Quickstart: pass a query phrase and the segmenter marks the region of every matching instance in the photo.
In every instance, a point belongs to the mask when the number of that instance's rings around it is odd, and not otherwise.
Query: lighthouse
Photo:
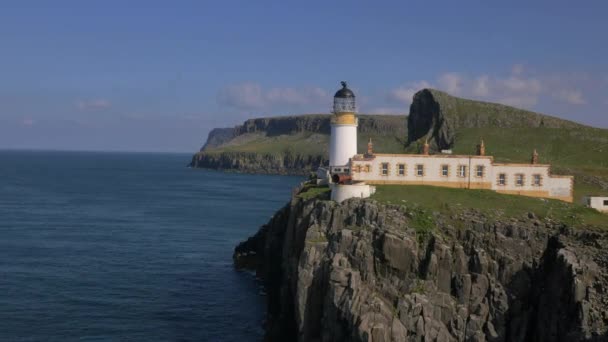
[[[346,82],[341,82],[342,88],[335,93],[333,105],[333,116],[331,120],[331,127],[329,165],[331,174],[342,173],[350,173],[349,162],[351,158],[357,154],[357,132],[358,120],[356,116],[356,108],[355,95],[347,86]]]

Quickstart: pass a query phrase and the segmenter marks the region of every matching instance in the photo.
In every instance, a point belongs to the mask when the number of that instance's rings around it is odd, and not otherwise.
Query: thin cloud
[[[414,94],[421,89],[428,88],[432,87],[428,81],[423,80],[421,81],[413,82],[406,84],[408,85],[401,86],[389,92],[387,99],[392,102],[401,103],[408,106],[411,102]]]
[[[90,100],[82,100],[77,102],[76,105],[78,109],[83,110],[97,110],[106,109],[111,107],[111,103],[107,100],[103,99],[94,99]]]
[[[241,84],[232,85],[220,90],[217,96],[217,102],[222,106],[245,110],[253,110],[268,109],[280,106],[304,106],[324,104],[329,100],[329,94],[321,88],[317,87],[305,87],[301,88],[285,87],[278,87],[267,89],[263,89],[261,85],[251,82],[239,83]]]
[[[463,90],[465,80],[464,80],[463,76],[458,73],[453,72],[449,72],[444,74],[439,77],[438,82],[440,88],[446,91],[451,94],[456,95],[460,95]]]
[[[36,121],[32,119],[28,118],[24,119],[23,119],[21,123],[23,124],[21,125],[28,126],[32,126],[36,124]]]
[[[524,68],[523,64],[514,64],[511,69],[511,73],[515,75],[519,75],[523,74],[524,70]]]
[[[519,64],[512,66],[509,74],[505,77],[495,77],[485,74],[473,77],[457,72],[448,72],[440,75],[434,84],[425,80],[408,83],[408,86],[403,86],[389,91],[388,96],[389,101],[395,101],[407,104],[411,103],[414,94],[421,89],[430,87],[445,91],[452,95],[476,98],[482,100],[491,101],[519,107],[530,107],[536,105],[539,100],[539,96],[544,92],[544,87],[541,81],[537,78],[525,75],[523,66]]]
[[[489,95],[490,93],[490,79],[488,75],[482,75],[474,80],[473,82],[472,89],[472,94],[476,96],[485,97]]]
[[[569,104],[576,105],[583,105],[587,103],[585,99],[584,98],[582,91],[578,90],[569,89],[569,90],[564,89],[555,93],[554,96],[558,99]]]
[[[371,108],[394,108],[393,103],[409,105],[415,93],[424,88],[435,88],[457,96],[491,102],[501,103],[506,105],[533,110],[539,110],[554,113],[563,113],[563,104],[577,106],[582,110],[593,113],[587,116],[604,118],[604,113],[608,105],[604,99],[595,99],[607,85],[603,75],[595,77],[587,72],[540,73],[526,67],[522,64],[515,64],[502,74],[469,74],[453,71],[447,72],[439,75],[433,80],[421,80],[407,82],[402,86],[386,91],[385,103],[377,103]]]

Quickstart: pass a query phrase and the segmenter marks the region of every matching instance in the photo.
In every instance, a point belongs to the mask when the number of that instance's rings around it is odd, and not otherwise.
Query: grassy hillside
[[[316,125],[303,125],[301,130],[286,129],[282,134],[269,134],[258,129],[251,129],[237,136],[228,142],[216,147],[205,148],[202,152],[207,153],[240,152],[253,152],[267,154],[282,153],[286,151],[306,155],[327,155],[329,142],[329,125],[330,115],[306,115],[301,117],[317,120],[322,118],[327,123]],[[405,116],[381,115],[359,115],[360,131],[358,135],[358,147],[361,152],[366,150],[368,141],[371,137],[377,150],[397,153],[403,151],[405,142],[407,121]],[[281,118],[266,118],[258,120],[289,120],[295,117],[283,117]]]
[[[559,174],[570,174],[575,176],[575,200],[579,200],[585,194],[608,194],[608,130],[590,127],[573,122],[508,106],[453,97],[446,93],[431,89],[424,89],[415,95],[410,110],[410,116],[359,115],[358,151],[365,152],[369,137],[373,139],[375,151],[386,153],[418,153],[421,143],[427,138],[432,139],[435,148],[452,148],[456,154],[472,154],[481,137],[485,140],[487,154],[493,156],[497,162],[529,162],[533,149],[537,149],[540,156],[540,162],[552,164],[552,172]],[[290,159],[297,161],[310,157],[315,160],[326,160],[328,152],[330,115],[305,115],[303,116],[253,119],[236,128],[233,138],[215,146],[209,146],[198,153],[208,156],[223,156],[247,153],[265,156],[272,159],[278,156],[298,156]],[[275,163],[287,168],[305,164],[279,160]],[[231,165],[236,169],[248,163],[245,157]],[[413,140],[411,133],[417,136]]]
[[[534,148],[540,155],[540,163],[552,163],[552,171],[557,174],[569,174],[575,176],[575,200],[579,200],[584,194],[608,194],[608,130],[590,127],[574,122],[499,104],[463,99],[432,89],[424,89],[414,96],[408,119],[408,152],[417,152],[423,140],[428,139],[436,149],[450,148],[457,154],[473,154],[481,138],[485,141],[486,153],[493,156],[497,162],[529,162]]]
[[[608,130],[586,127],[577,128],[465,128],[457,130],[454,148],[454,153],[474,153],[474,147],[482,136],[486,146],[486,154],[494,156],[496,161],[503,162],[529,162],[533,149],[537,149],[541,163],[548,163],[552,165],[552,172],[559,174],[569,174],[575,176],[575,199],[579,199],[586,194],[608,194]]]
[[[585,126],[578,123],[502,104],[460,98],[435,89],[424,89],[414,96],[419,96],[427,92],[431,94],[433,101],[437,103],[444,117],[451,125],[453,129],[480,127],[521,128],[537,127],[558,128],[577,128]],[[415,99],[413,105],[416,106]]]
[[[590,225],[600,227],[608,227],[608,215],[602,214],[595,210],[576,204],[566,203],[562,201],[501,194],[488,190],[471,190],[433,187],[429,186],[412,186],[378,185],[376,193],[371,197],[379,201],[392,204],[403,204],[409,207],[426,209],[430,212],[439,212],[449,216],[458,215],[470,208],[474,208],[485,215],[489,220],[516,217],[520,217],[532,213],[540,219],[550,219],[574,225]]]

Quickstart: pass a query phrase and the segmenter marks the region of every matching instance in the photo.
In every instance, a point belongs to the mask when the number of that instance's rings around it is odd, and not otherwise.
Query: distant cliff
[[[372,200],[353,199],[341,204],[319,199],[304,200],[294,197],[291,203],[282,209],[252,237],[235,248],[234,258],[236,266],[255,269],[264,282],[267,293],[267,340],[272,341],[524,341],[554,342],[567,341],[608,341],[608,235],[605,231],[580,227],[574,228],[547,218],[539,218],[533,213],[520,217],[498,219],[471,208],[451,215],[420,211],[416,206],[382,204]]]
[[[226,143],[232,139],[236,136],[237,132],[234,128],[214,128],[209,132],[207,140],[203,146],[199,151],[203,151],[207,149],[214,148],[218,147]]]
[[[414,95],[408,118],[408,144],[423,138],[429,138],[429,143],[437,149],[449,149],[455,146],[457,132],[462,129],[497,128],[503,129],[542,128],[562,128],[569,129],[586,127],[580,124],[550,116],[537,113],[500,104],[465,99],[456,97],[435,89],[423,89]]]
[[[207,141],[200,151],[193,156],[191,163],[193,167],[253,173],[296,174],[304,175],[327,163],[331,115],[313,114],[307,115],[249,119],[237,127],[214,129],[210,132]],[[407,125],[406,116],[372,115],[359,115],[359,150],[363,151],[369,139],[373,138],[375,146],[385,151],[402,151],[405,144]]]

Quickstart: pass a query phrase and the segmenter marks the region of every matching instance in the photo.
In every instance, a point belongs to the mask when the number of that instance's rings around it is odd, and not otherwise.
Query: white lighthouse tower
[[[346,82],[342,81],[342,88],[336,92],[334,96],[333,111],[334,116],[331,121],[331,129],[329,159],[330,174],[350,173],[349,160],[357,154],[357,132],[358,120],[356,116],[356,110],[355,95],[347,86]]]

